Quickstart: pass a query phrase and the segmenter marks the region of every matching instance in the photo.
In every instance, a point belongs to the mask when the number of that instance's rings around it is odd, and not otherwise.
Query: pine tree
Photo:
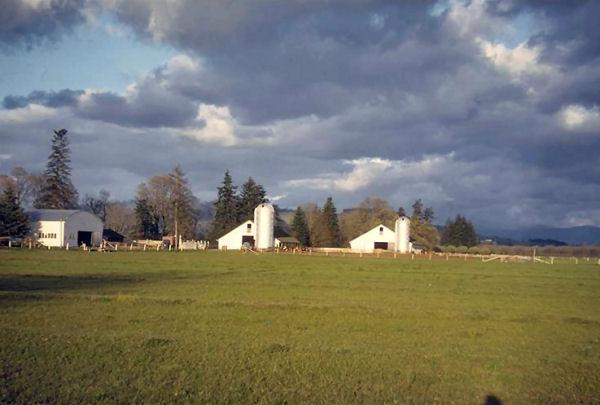
[[[137,236],[144,239],[158,239],[160,236],[159,231],[158,218],[153,215],[149,206],[147,200],[138,198],[137,197],[135,211],[136,218]]]
[[[29,233],[28,218],[18,201],[18,190],[13,182],[7,184],[0,199],[0,236],[24,237]]]
[[[240,197],[238,222],[243,222],[253,218],[255,208],[261,204],[267,202],[266,196],[266,192],[263,187],[263,186],[257,183],[250,176],[245,184],[243,184]]]
[[[294,214],[292,225],[292,229],[295,236],[299,241],[301,246],[310,246],[310,239],[308,222],[305,213],[299,205],[296,210]]]
[[[337,211],[332,199],[332,197],[328,197],[323,207],[322,212],[322,220],[326,226],[328,234],[322,242],[323,246],[335,247],[339,247],[341,242],[341,235],[337,213]]]
[[[404,217],[406,216],[406,212],[404,208],[404,207],[400,206],[397,212],[397,215],[400,217]]]
[[[422,221],[424,213],[423,212],[423,204],[421,199],[417,199],[413,205],[412,204],[413,212],[411,217],[411,221]]]
[[[232,179],[227,169],[221,187],[218,187],[218,197],[215,203],[215,215],[210,238],[215,239],[230,231],[238,225],[239,210],[238,201],[236,194],[237,187],[233,185]]]
[[[72,209],[77,207],[77,192],[70,179],[71,172],[70,163],[70,152],[66,129],[62,129],[58,131],[54,131],[54,135],[52,141],[52,151],[48,159],[45,175],[45,181],[40,194],[34,203],[34,208],[67,209]]]
[[[177,234],[184,238],[189,239],[194,237],[197,223],[197,216],[194,210],[194,203],[195,197],[190,189],[184,172],[178,165],[169,176],[173,182],[172,201],[174,208],[174,221],[177,225]],[[175,230],[175,223],[172,228]]]
[[[411,237],[415,242],[424,246],[431,251],[439,242],[439,233],[435,227],[431,222],[434,216],[433,208],[423,208],[424,206],[421,199],[417,199],[412,207],[413,211],[411,218],[410,229]]]
[[[446,245],[471,247],[477,245],[477,236],[473,224],[462,215],[458,214],[453,221],[448,219],[442,233],[442,244]]]

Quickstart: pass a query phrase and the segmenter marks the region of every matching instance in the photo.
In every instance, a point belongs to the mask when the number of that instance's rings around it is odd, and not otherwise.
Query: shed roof
[[[298,239],[294,237],[278,237],[274,239],[278,239],[281,243],[291,243],[298,244],[300,243]]]
[[[50,209],[37,209],[35,210],[28,211],[30,221],[63,221],[72,215],[80,211],[81,210],[72,210]]]

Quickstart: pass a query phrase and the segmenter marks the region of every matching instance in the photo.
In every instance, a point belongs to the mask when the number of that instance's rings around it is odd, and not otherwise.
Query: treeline
[[[600,246],[536,246],[514,245],[503,245],[481,244],[473,247],[448,245],[437,247],[435,250],[439,252],[448,253],[456,253],[479,254],[487,255],[490,254],[514,255],[525,256],[532,256],[535,250],[536,256],[553,257],[600,257]]]
[[[265,188],[250,176],[238,191],[228,170],[217,190],[217,200],[213,203],[201,203],[194,195],[183,170],[177,165],[170,173],[153,176],[138,186],[133,203],[111,200],[109,191],[101,190],[95,195],[86,194],[79,203],[78,193],[71,181],[70,152],[66,129],[54,131],[51,143],[51,150],[44,173],[29,173],[22,168],[16,168],[8,175],[0,177],[0,185],[3,193],[0,199],[0,235],[23,236],[28,232],[26,217],[22,207],[31,205],[35,208],[64,209],[80,208],[96,214],[108,227],[128,238],[159,239],[168,235],[181,235],[184,239],[203,238],[215,240],[248,219],[252,219],[254,207],[267,201]],[[410,215],[402,206],[395,210],[382,198],[367,198],[356,207],[338,213],[332,197],[328,197],[321,208],[313,202],[297,208],[292,217],[287,218],[292,233],[304,246],[327,247],[337,247],[348,246],[349,241],[379,224],[384,224],[393,230],[396,217],[406,215],[411,219],[411,239],[418,245],[430,250],[441,244],[448,245],[472,247],[477,244],[476,234],[472,224],[459,214],[454,220],[449,220],[441,232],[433,225],[434,211],[431,207],[425,207],[421,199],[414,201]],[[281,223],[279,208],[274,204],[277,220]]]

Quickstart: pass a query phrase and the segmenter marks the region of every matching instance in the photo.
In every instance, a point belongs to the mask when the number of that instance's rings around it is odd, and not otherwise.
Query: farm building
[[[103,230],[103,223],[98,217],[88,212],[79,210],[71,210],[39,209],[28,212],[30,223],[30,227],[33,239],[46,246],[53,247],[65,247],[67,244],[72,247],[75,247],[85,243],[88,246],[101,244]]]
[[[247,242],[249,246],[253,247],[255,243],[254,221],[248,220],[224,235],[217,239],[219,249],[236,250],[242,249],[243,244]]]
[[[248,220],[238,226],[221,237],[217,239],[219,249],[228,250],[238,250],[243,248],[245,244],[249,247],[260,249],[269,249],[275,247],[284,247],[291,248],[299,246],[299,241],[290,235],[289,228],[283,221],[275,221],[274,210],[272,204],[264,203],[256,207],[254,211],[254,220]]]
[[[294,237],[290,236],[283,235],[281,236],[277,236],[277,229],[275,229],[276,236],[274,240],[274,246],[278,248],[280,248],[291,249],[300,247],[300,243],[298,239]]]
[[[376,249],[389,250],[395,250],[396,236],[395,232],[382,224],[380,224],[349,242],[352,250],[367,252],[371,252]]]

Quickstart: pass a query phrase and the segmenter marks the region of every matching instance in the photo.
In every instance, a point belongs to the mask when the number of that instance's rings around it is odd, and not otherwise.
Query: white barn
[[[396,236],[395,232],[382,224],[380,224],[349,242],[352,250],[364,252],[372,252],[376,249],[389,250],[395,250]]]
[[[33,239],[46,246],[55,247],[65,247],[67,244],[72,247],[76,247],[84,243],[88,246],[95,245],[99,245],[102,240],[103,228],[103,222],[96,216],[86,211],[76,210],[39,209],[28,212],[30,223],[30,227]]]
[[[235,228],[221,237],[217,239],[219,249],[236,250],[242,249],[243,244],[247,242],[250,246],[254,246],[255,240],[254,223],[252,220],[248,220]]]

